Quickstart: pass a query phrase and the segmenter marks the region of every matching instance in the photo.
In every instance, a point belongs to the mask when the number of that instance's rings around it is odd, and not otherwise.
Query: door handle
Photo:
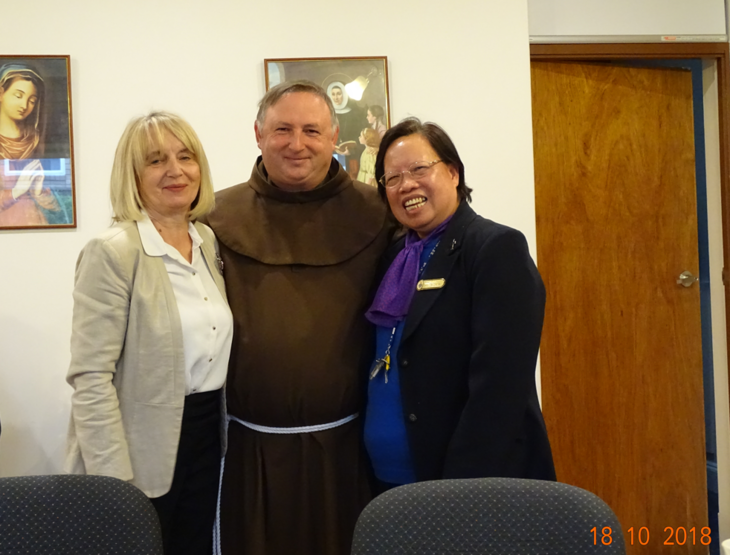
[[[689,287],[693,285],[699,279],[689,271],[685,271],[680,274],[678,279],[677,279],[676,283],[685,287]]]

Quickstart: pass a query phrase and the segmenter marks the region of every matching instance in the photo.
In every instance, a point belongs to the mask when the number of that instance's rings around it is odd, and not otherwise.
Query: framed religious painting
[[[390,118],[387,57],[352,57],[348,58],[302,58],[264,59],[266,90],[284,82],[305,79],[320,85],[331,99],[338,119],[339,132],[334,156],[350,174],[352,178],[375,186],[374,165],[380,141],[390,125]]]
[[[75,228],[76,220],[72,128],[70,65],[69,56],[0,56],[0,231],[17,229]]]

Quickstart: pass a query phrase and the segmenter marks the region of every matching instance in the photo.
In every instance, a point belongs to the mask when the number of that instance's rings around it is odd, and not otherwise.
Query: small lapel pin
[[[417,290],[419,291],[435,289],[439,289],[445,286],[445,278],[440,278],[438,279],[420,280],[417,284]]]
[[[219,271],[223,276],[224,267],[224,263],[220,255],[216,255],[216,260],[218,267]]]
[[[452,251],[456,248],[457,240],[453,238],[450,250]]]

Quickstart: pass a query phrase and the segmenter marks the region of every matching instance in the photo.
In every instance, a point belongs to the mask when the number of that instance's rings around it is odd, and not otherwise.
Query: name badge
[[[417,286],[417,290],[419,291],[437,289],[444,287],[445,283],[445,278],[440,278],[438,279],[422,280],[418,281]]]

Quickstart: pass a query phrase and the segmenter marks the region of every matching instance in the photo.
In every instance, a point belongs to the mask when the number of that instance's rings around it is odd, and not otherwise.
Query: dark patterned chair
[[[134,486],[116,478],[82,475],[55,475],[0,478],[0,555],[30,554],[35,555],[163,555],[160,527],[156,511],[145,495]]]
[[[542,555],[585,555],[589,554],[624,555],[625,549],[620,524],[609,506],[592,493],[570,485],[546,481],[499,478],[448,480],[424,482],[394,488],[374,499],[365,509],[358,520],[353,541],[352,555],[453,555],[457,554]],[[611,528],[610,538],[602,534],[607,526]],[[596,543],[594,539],[592,528],[596,528]]]

